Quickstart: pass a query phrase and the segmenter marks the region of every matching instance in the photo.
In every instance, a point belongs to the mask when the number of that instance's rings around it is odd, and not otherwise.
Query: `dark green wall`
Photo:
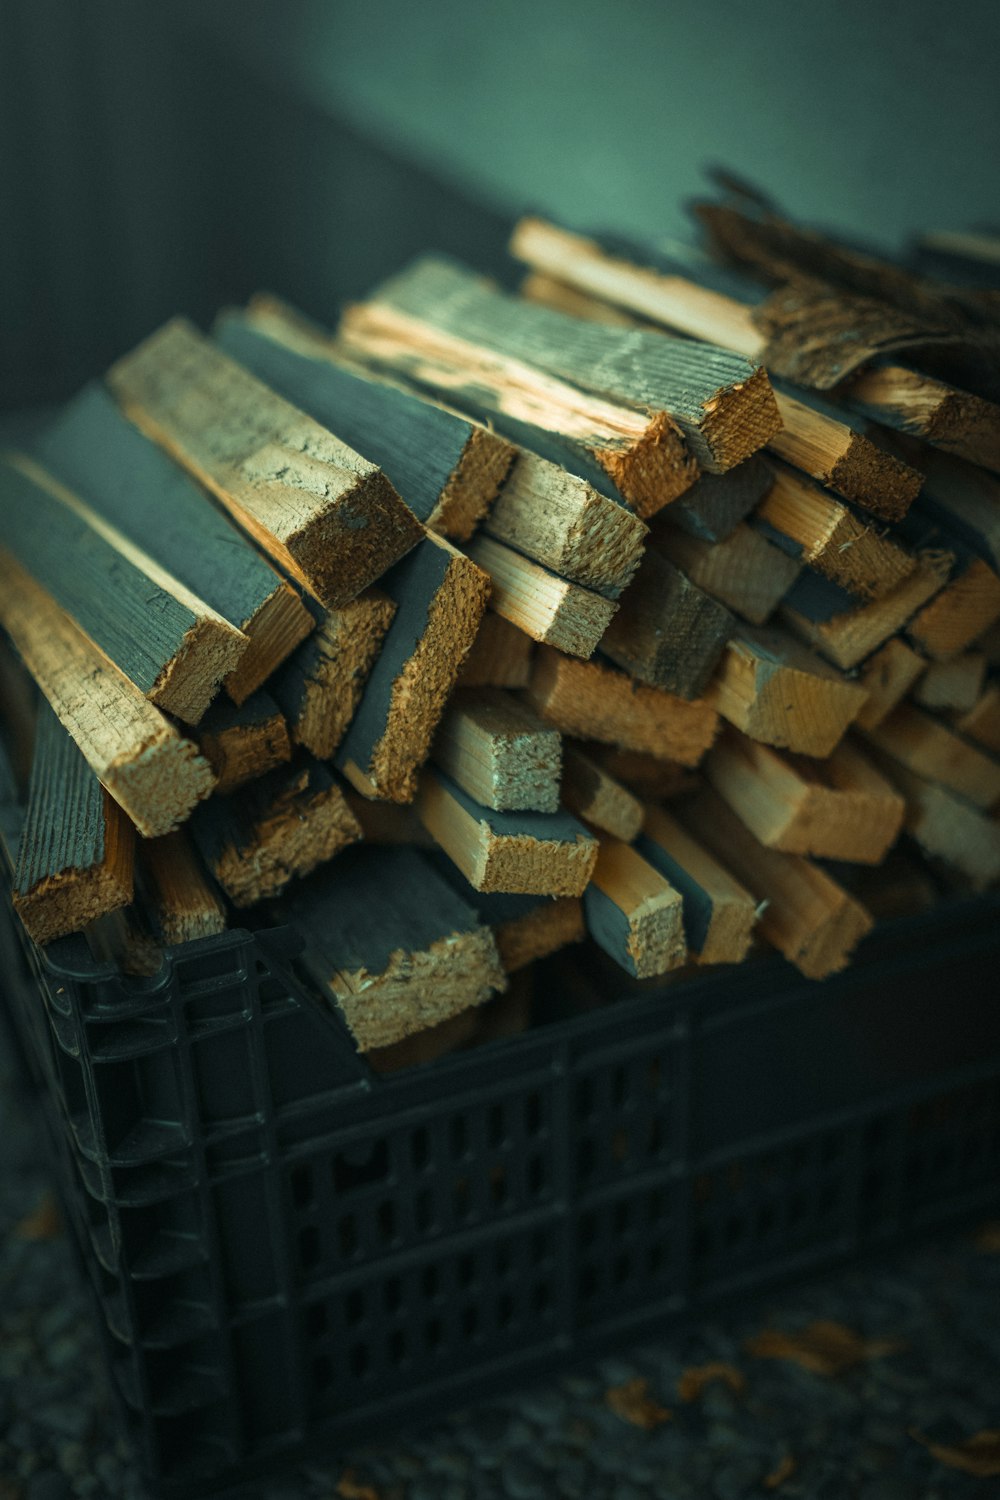
[[[0,0],[0,407],[60,396],[178,309],[204,322],[219,303],[268,285],[322,318],[421,247],[435,245],[502,272],[506,226],[524,207],[539,207],[572,221],[652,236],[684,233],[681,200],[700,189],[703,164],[721,160],[775,192],[797,213],[896,246],[921,225],[956,227],[999,218],[1000,108],[995,101],[1000,5],[931,5],[928,0],[759,0],[754,4],[698,0],[363,0]]]

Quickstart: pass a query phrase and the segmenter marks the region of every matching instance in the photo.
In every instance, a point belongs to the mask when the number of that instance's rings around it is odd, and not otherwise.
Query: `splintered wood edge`
[[[992,402],[900,366],[886,365],[869,369],[850,381],[844,397],[853,404],[858,404],[887,425],[924,438],[929,443],[996,472],[1000,469],[1000,409]]]
[[[416,647],[393,684],[384,732],[373,748],[367,768],[357,768],[364,785],[349,777],[363,794],[368,786],[374,788],[374,795],[391,801],[410,802],[416,794],[418,772],[429,754],[431,740],[464,661],[472,645],[490,593],[490,577],[464,555],[451,549],[454,553],[428,610],[426,627]]]
[[[0,617],[30,673],[95,774],[144,837],[170,832],[188,817],[196,804],[211,793],[214,782],[210,767],[198,751],[95,645],[4,548],[0,548]]]
[[[164,942],[168,945],[177,945],[218,934],[226,930],[227,922],[224,904],[206,877],[200,862],[184,832],[178,831],[158,839],[144,841],[140,851],[140,864],[150,892],[157,920]]]
[[[179,651],[163,668],[148,694],[150,700],[188,725],[196,725],[204,715],[225,679],[237,669],[244,654],[247,639],[228,630],[222,632],[213,620],[203,619],[195,622],[185,633]]]
[[[536,839],[528,836],[495,835],[487,827],[480,866],[481,878],[476,888],[486,893],[495,892],[581,897],[591,877],[598,856],[599,842],[582,832],[573,841]]]
[[[539,720],[518,700],[490,692],[452,698],[439,724],[431,749],[431,758],[479,804],[498,811],[534,811],[555,813],[558,809],[561,772],[561,738],[557,730]]]
[[[782,418],[766,370],[759,366],[746,380],[721,391],[705,405],[705,418],[700,427],[700,432],[711,457],[699,455],[702,467],[711,472],[724,473],[764,447],[782,429]]]
[[[418,952],[394,951],[382,972],[375,975],[364,969],[331,973],[324,979],[361,1052],[393,1044],[481,1003],[507,986],[492,932],[488,927],[477,927],[470,931],[449,934]]]
[[[318,627],[317,640],[328,640],[338,625],[340,629],[330,652],[323,654],[313,674],[305,681],[301,706],[291,725],[293,741],[307,749],[320,760],[331,759],[338,748],[358,707],[371,671],[396,612],[396,603],[376,588],[366,591],[339,611],[344,617],[335,621],[332,616]]]
[[[526,966],[584,938],[585,930],[581,898],[558,897],[544,900],[526,915],[496,925],[493,930],[502,967],[508,975]]]
[[[430,528],[457,542],[469,541],[479,524],[485,520],[515,459],[517,451],[514,445],[485,428],[476,426],[464,445],[458,464],[451,474],[427,522]]]
[[[267,897],[279,894],[292,879],[303,876],[331,858],[342,849],[362,839],[361,826],[348,805],[342,789],[335,783],[313,795],[306,807],[297,796],[290,797],[286,817],[277,816],[269,809],[254,828],[255,841],[252,847],[226,844],[212,863],[212,872],[236,907],[245,908]]]
[[[23,893],[13,892],[13,906],[30,936],[40,945],[83,930],[89,923],[129,904],[132,900],[135,838],[132,824],[105,790],[102,794],[103,839],[104,854],[101,862],[88,868],[68,868],[43,878]]]
[[[291,759],[292,747],[286,722],[278,709],[266,719],[252,724],[234,725],[224,730],[214,732],[206,731],[199,736],[199,744],[216,777],[215,795],[226,795]]]
[[[291,585],[276,579],[277,587],[242,627],[249,641],[249,645],[237,667],[226,676],[223,683],[225,690],[234,703],[240,705],[258,689],[314,629],[314,620]]]

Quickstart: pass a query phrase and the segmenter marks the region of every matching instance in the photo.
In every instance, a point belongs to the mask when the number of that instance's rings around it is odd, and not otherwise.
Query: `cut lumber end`
[[[473,427],[458,462],[426,524],[455,542],[467,542],[488,515],[516,456],[517,451],[513,445],[485,427]]]
[[[929,656],[938,661],[945,661],[967,649],[1000,618],[1000,576],[981,559],[973,558],[962,572],[931,599],[910,622],[906,633]]]
[[[620,967],[638,979],[651,978],[683,965],[687,954],[683,917],[683,900],[678,890],[630,845],[607,834],[601,838],[599,855],[583,902],[588,931],[595,941]]]
[[[95,811],[101,828],[86,864],[62,863],[62,867],[43,873],[38,862],[39,850],[23,850],[15,876],[12,898],[14,909],[31,938],[39,945],[82,931],[88,924],[131,903],[133,892],[134,832],[132,825],[116,803],[97,785]],[[72,802],[57,809],[54,815],[69,823],[75,810]],[[62,829],[63,838],[69,838],[69,828]]]
[[[226,794],[259,777],[291,758],[292,749],[286,722],[278,706],[268,694],[261,691],[237,706],[221,701],[214,704],[199,726],[198,743],[216,778],[215,794]]]
[[[698,698],[706,687],[735,624],[731,613],[658,551],[650,550],[620,601],[618,610],[601,637],[601,652],[642,683],[667,690],[685,699]]]
[[[643,804],[637,796],[618,780],[600,763],[575,744],[564,744],[561,797],[568,810],[583,821],[628,843],[632,842],[641,831],[644,814]]]
[[[538,719],[528,707],[499,689],[460,690],[453,696],[440,723],[432,745],[431,759],[475,800],[497,811],[531,810],[550,813],[558,810],[561,766],[561,740],[558,732]]]
[[[589,658],[602,638],[617,608],[616,602],[559,576],[490,536],[480,535],[468,546],[468,554],[491,580],[490,608],[536,641],[553,645],[570,655]]]
[[[225,677],[223,687],[234,703],[242,704],[261,687],[313,630],[315,621],[290,583],[281,582],[242,628],[250,643],[237,666]]]
[[[637,844],[638,851],[668,878],[683,896],[686,941],[689,952],[705,965],[742,962],[750,948],[757,919],[757,900],[684,827],[675,817],[661,808],[651,806],[646,809],[643,833]]]
[[[763,448],[782,429],[782,419],[767,372],[763,367],[757,367],[747,379],[722,391],[705,406],[706,417],[701,427],[701,433],[711,452],[711,459],[701,458],[702,467],[712,472],[723,473],[735,467]]]
[[[218,892],[211,883],[185,831],[179,830],[162,838],[144,841],[140,850],[140,869],[160,937],[167,946],[174,946],[214,936],[227,929],[226,908]]]
[[[898,637],[892,637],[863,664],[857,680],[868,696],[855,720],[857,727],[863,729],[874,728],[909,693],[926,668],[926,660]]]

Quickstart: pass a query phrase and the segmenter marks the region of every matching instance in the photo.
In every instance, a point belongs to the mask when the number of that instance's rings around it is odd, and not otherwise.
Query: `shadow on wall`
[[[207,326],[219,305],[241,301],[260,287],[275,291],[325,323],[335,322],[338,307],[427,247],[444,249],[499,275],[505,273],[508,220],[396,156],[224,52],[159,22],[151,8],[124,9],[118,0],[99,0],[79,9],[49,0],[13,0],[0,6],[0,359],[0,410],[62,399],[177,311]]]

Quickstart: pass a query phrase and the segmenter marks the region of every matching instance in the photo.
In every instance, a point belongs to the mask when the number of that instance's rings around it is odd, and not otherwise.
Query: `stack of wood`
[[[292,921],[305,939],[303,964],[373,1060],[408,1061],[525,1023],[523,981],[504,1020],[493,1001],[535,961],[585,936],[637,980],[741,961],[770,944],[812,979],[841,970],[877,915],[1000,879],[1000,313],[995,292],[940,283],[801,229],[746,193],[698,208],[714,255],[675,248],[670,257],[531,219],[517,225],[511,249],[530,271],[516,295],[439,256],[411,265],[326,331],[269,296],[220,315],[210,338],[175,320],[123,359],[0,467],[0,621],[14,650],[0,659],[0,695],[12,763],[28,787],[23,835],[11,854],[15,907],[39,944],[84,931],[95,952],[137,972],[155,970],[165,947],[210,937],[231,923]]]

